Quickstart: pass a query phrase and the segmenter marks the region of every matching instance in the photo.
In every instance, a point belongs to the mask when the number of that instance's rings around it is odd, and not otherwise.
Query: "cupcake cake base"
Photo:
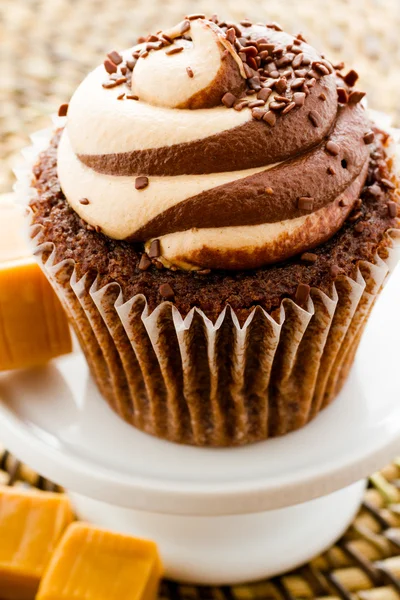
[[[350,218],[336,235],[312,251],[279,264],[260,269],[239,272],[217,271],[202,273],[140,268],[141,254],[134,244],[109,239],[100,232],[87,227],[65,200],[57,176],[56,155],[59,135],[55,136],[34,167],[38,197],[31,201],[35,253],[65,306],[100,391],[117,414],[136,428],[169,441],[198,446],[239,446],[289,433],[306,425],[336,397],[351,367],[361,334],[390,269],[391,259],[398,245],[397,220],[387,207],[395,193],[390,187],[385,191],[377,185],[377,165],[384,165],[388,177],[395,177],[391,159],[383,154],[387,136],[377,130],[375,135],[382,138],[369,165],[367,183],[362,193],[355,218]]]

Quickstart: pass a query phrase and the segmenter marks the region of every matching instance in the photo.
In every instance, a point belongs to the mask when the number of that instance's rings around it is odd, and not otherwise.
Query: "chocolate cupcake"
[[[305,425],[334,399],[346,378],[372,306],[392,266],[398,244],[397,182],[391,137],[370,120],[354,71],[343,71],[343,65],[332,65],[300,36],[288,35],[276,24],[229,23],[194,15],[171,29],[146,38],[128,52],[109,52],[103,64],[88,76],[59,114],[68,116],[34,166],[35,197],[31,202],[34,249],[67,311],[102,395],[124,420],[147,433],[176,442],[205,446],[235,446],[287,433]]]

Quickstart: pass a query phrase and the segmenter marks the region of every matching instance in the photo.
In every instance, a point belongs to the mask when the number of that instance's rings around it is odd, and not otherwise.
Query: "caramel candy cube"
[[[73,513],[69,500],[65,495],[35,490],[23,490],[15,488],[2,487],[0,491],[0,597],[4,600],[34,600],[42,575],[59,540],[66,527],[73,521]]]
[[[76,522],[69,527],[62,538],[47,568],[38,592],[37,600],[156,600],[162,567],[155,543],[100,529],[89,524]]]
[[[53,358],[70,352],[72,348],[71,338],[66,315],[58,299],[43,273],[34,260],[27,245],[24,240],[21,231],[24,225],[23,210],[11,201],[2,199],[0,203],[0,370],[31,367],[43,364]]]

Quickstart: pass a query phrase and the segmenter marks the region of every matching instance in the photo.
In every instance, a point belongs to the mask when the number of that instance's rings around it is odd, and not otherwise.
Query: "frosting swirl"
[[[70,102],[67,122],[58,151],[58,174],[64,194],[73,209],[90,225],[112,238],[144,243],[148,252],[157,238],[157,254],[166,267],[248,269],[279,261],[312,248],[330,238],[339,229],[351,211],[364,185],[369,159],[370,125],[363,105],[358,102],[364,94],[350,90],[339,73],[309,45],[274,26],[220,24],[201,18],[184,22],[119,55],[115,52],[83,81]]]

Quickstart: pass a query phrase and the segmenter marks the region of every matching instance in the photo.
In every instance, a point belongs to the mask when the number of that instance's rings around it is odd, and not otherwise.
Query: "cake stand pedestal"
[[[382,467],[400,451],[400,385],[399,381],[400,313],[400,272],[398,268],[383,292],[371,317],[350,376],[337,400],[306,427],[287,436],[241,448],[227,449],[203,449],[180,446],[153,438],[134,429],[115,416],[99,395],[89,375],[82,355],[77,353],[58,360],[43,369],[0,374],[0,439],[21,460],[68,489],[80,517],[101,525],[155,540],[159,545],[167,576],[178,580],[208,584],[231,584],[275,575],[301,564],[331,545],[351,521],[360,504],[367,475]]]

